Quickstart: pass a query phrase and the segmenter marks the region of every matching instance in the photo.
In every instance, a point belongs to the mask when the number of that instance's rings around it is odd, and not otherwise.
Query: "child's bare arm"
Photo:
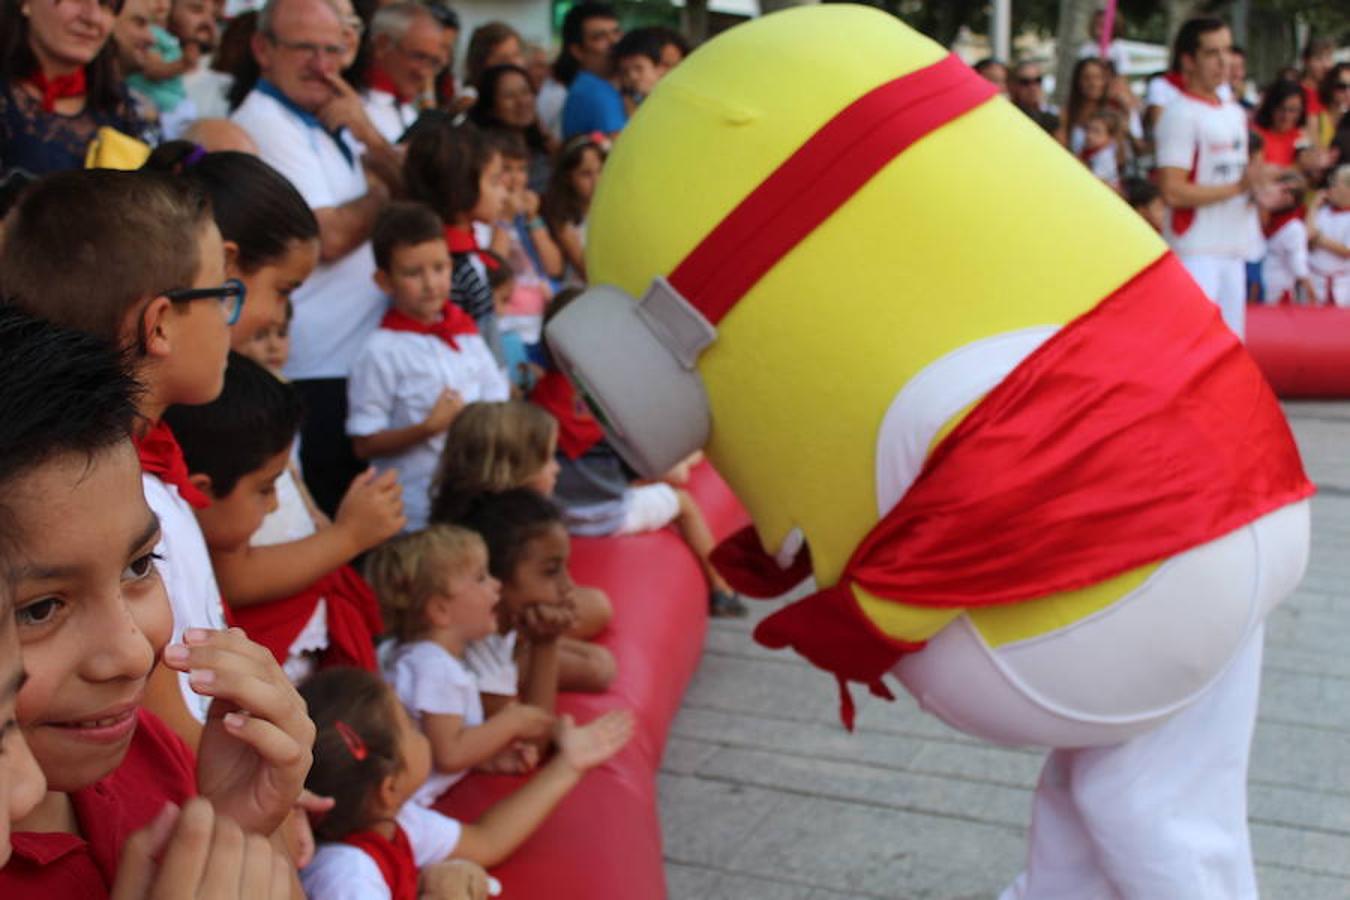
[[[554,235],[557,244],[566,262],[572,266],[583,280],[586,278],[584,251],[580,231],[575,225],[565,224]]]
[[[246,546],[226,551],[212,551],[212,564],[223,596],[232,607],[253,605],[290,596],[306,588],[322,577],[398,533],[406,523],[402,510],[402,491],[394,471],[378,475],[369,469],[354,481],[341,502],[333,525],[301,540],[263,547]]]
[[[533,604],[523,610],[516,624],[521,637],[527,642],[521,665],[521,698],[523,702],[551,712],[556,708],[559,668],[558,638],[575,622],[575,609],[569,606],[548,604]]]
[[[543,220],[539,216],[540,198],[535,192],[527,190],[524,197],[524,213],[529,219],[527,229],[542,268],[545,274],[552,278],[561,278],[564,271],[564,260],[562,252]]]
[[[366,460],[393,455],[446,431],[465,404],[461,395],[451,388],[444,388],[424,422],[404,427],[390,429],[363,436],[352,436],[353,449],[357,457]]]
[[[514,704],[477,726],[465,726],[463,716],[425,713],[421,716],[421,724],[431,743],[433,764],[436,770],[449,773],[467,770],[485,762],[517,740],[529,740],[548,735],[553,727],[553,715],[538,708],[522,704]]]
[[[556,756],[522,787],[489,809],[477,822],[464,825],[460,840],[451,856],[470,860],[489,868],[503,861],[533,833],[568,791],[578,783],[585,772],[607,760],[620,750],[631,737],[634,725],[632,714],[625,711],[610,711],[582,727],[575,726],[570,716],[561,716],[556,733],[559,750]]]
[[[156,51],[152,49],[146,51],[143,58],[142,73],[151,81],[161,81],[180,76],[194,69],[200,56],[200,50],[195,43],[187,42],[182,47],[182,56],[176,61],[168,62]]]

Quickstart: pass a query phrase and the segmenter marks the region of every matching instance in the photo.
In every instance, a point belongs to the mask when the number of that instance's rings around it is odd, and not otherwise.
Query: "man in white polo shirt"
[[[1227,79],[1232,42],[1230,29],[1217,18],[1195,18],[1184,23],[1175,40],[1174,57],[1179,62],[1182,84],[1179,95],[1164,110],[1157,129],[1157,162],[1160,193],[1171,210],[1163,231],[1166,240],[1207,295],[1218,305],[1225,321],[1241,339],[1245,334],[1245,256],[1251,218],[1256,215],[1252,193],[1270,180],[1263,164],[1248,161],[1246,115],[1240,106],[1219,94]]]
[[[320,226],[320,265],[292,298],[291,354],[284,371],[293,380],[307,407],[301,439],[301,456],[306,480],[318,504],[331,514],[352,478],[363,469],[345,433],[347,379],[351,364],[384,313],[385,300],[373,281],[375,267],[369,239],[375,218],[390,194],[382,180],[368,176],[361,159],[362,147],[345,128],[329,132],[321,118],[326,106],[340,97],[335,85],[344,48],[340,16],[326,0],[269,0],[260,12],[252,49],[262,76],[232,118],[252,136],[263,158],[294,184],[314,211]]]

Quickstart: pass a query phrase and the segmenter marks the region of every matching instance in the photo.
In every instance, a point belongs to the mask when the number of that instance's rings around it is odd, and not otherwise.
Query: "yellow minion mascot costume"
[[[771,647],[791,647],[838,678],[844,722],[852,726],[851,680],[887,697],[886,673],[951,726],[990,740],[1051,748],[1036,796],[1028,868],[1007,891],[1008,898],[1255,898],[1246,822],[1246,766],[1258,692],[1264,616],[1296,586],[1307,560],[1309,485],[1279,407],[1249,358],[1166,247],[1119,199],[954,57],[889,16],[868,8],[833,5],[782,12],[731,30],[698,50],[655,89],[616,143],[590,217],[588,267],[594,286],[549,324],[548,343],[619,449],[637,469],[653,475],[702,446],[750,511],[756,526],[719,549],[718,564],[741,591],[771,596],[812,574],[821,590],[764,620],[755,637]]]

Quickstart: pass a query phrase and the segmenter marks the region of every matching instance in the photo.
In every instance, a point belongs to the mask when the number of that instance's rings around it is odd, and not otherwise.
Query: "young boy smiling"
[[[153,878],[150,846],[162,844],[176,816],[167,803],[185,807],[180,832],[195,831],[198,851],[212,843],[212,817],[218,813],[237,822],[234,854],[217,854],[196,874],[182,872],[185,845],[177,840],[167,851],[157,888],[176,896],[209,876],[223,889],[228,873],[255,898],[284,896],[290,876],[266,840],[288,814],[307,770],[313,730],[300,701],[263,652],[236,633],[189,633],[187,646],[172,646],[163,652],[166,663],[191,674],[194,685],[215,699],[198,758],[141,704],[149,676],[164,646],[172,619],[152,554],[160,526],[142,496],[139,463],[129,435],[134,387],[111,348],[7,309],[0,309],[0,351],[6,388],[0,454],[3,581],[13,589],[13,611],[0,626],[0,641],[17,632],[27,678],[6,669],[5,692],[18,685],[14,711],[23,734],[6,725],[2,778],[10,792],[5,819],[16,818],[12,857],[0,872],[0,896],[41,896],[49,900],[108,897],[133,830],[154,824],[133,843],[134,867],[118,882],[118,897],[141,897]],[[47,789],[23,767],[25,741],[46,778]],[[214,812],[188,800],[198,792],[208,799]],[[0,660],[18,660],[12,647]],[[204,857],[186,847],[192,862]]]
[[[6,299],[30,314],[88,334],[128,352],[134,376],[145,388],[137,397],[137,446],[144,471],[144,494],[161,527],[158,567],[172,604],[172,632],[179,639],[187,628],[222,629],[227,624],[221,597],[193,509],[210,502],[188,483],[176,440],[160,419],[171,404],[205,404],[220,394],[230,339],[229,324],[239,317],[244,300],[238,285],[225,282],[223,244],[206,195],[187,180],[157,173],[92,170],[62,173],[42,180],[27,191],[9,217],[6,239],[0,250],[0,286]],[[210,702],[184,678],[162,668],[151,684],[149,705],[183,738],[194,747]]]

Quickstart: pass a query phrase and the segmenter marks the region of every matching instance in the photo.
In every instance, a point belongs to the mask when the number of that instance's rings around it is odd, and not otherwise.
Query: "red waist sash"
[[[839,679],[842,718],[851,729],[854,709],[845,682],[858,680],[880,696],[890,696],[880,678],[904,654],[924,646],[897,641],[881,633],[855,602],[854,585],[877,598],[929,608],[970,608],[1019,602],[1088,586],[1198,546],[1313,493],[1283,413],[1255,364],[1174,256],[1169,252],[1087,313],[1065,326],[1020,364],[935,448],[912,487],[861,541],[836,584],[791,605],[760,623],[755,639],[771,648],[791,647]],[[733,537],[713,558],[734,587],[749,595],[775,591],[807,571],[805,559],[779,575],[750,530]]]
[[[234,619],[250,638],[268,648],[280,664],[286,661],[290,648],[312,616],[320,599],[326,600],[326,621],[329,643],[320,660],[321,666],[352,665],[371,671],[379,671],[373,641],[384,629],[375,595],[363,578],[349,566],[342,566],[299,593],[287,598],[239,607],[234,610]]]

